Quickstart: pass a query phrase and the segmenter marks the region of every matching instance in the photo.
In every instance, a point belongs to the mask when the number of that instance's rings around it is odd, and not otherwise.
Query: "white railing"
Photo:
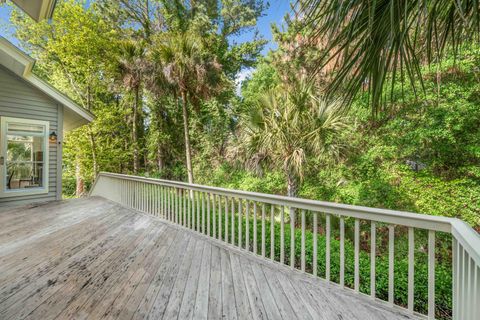
[[[451,245],[450,272],[452,278],[451,313],[441,317],[457,319],[480,319],[480,236],[470,227],[459,219],[309,200],[219,188],[171,181],[108,173],[100,173],[91,191],[91,196],[101,196],[131,208],[162,218],[251,252],[323,278],[346,289],[346,266],[351,269],[346,260],[346,243],[346,226],[353,224],[353,279],[349,285],[355,292],[362,293],[361,284],[369,281],[369,295],[372,299],[381,300],[392,306],[403,307],[410,313],[423,316],[414,310],[417,299],[424,299],[427,304],[424,316],[434,320],[436,313],[436,246],[444,248]],[[395,294],[395,271],[395,244],[400,238],[405,239],[408,247],[408,274],[406,282],[406,301],[399,302]],[[416,296],[415,285],[417,280],[415,257],[416,251],[425,254],[427,262],[426,297]],[[382,296],[378,294],[376,280],[383,275],[376,272],[380,260],[388,263],[387,273],[388,289]],[[361,256],[369,252],[369,272],[361,272]],[[419,250],[415,233],[423,229],[426,243]],[[370,250],[361,249],[361,241],[368,237]],[[324,252],[324,261],[319,261],[319,248]],[[308,231],[306,225],[307,216],[311,226]],[[319,244],[320,233],[325,240]],[[334,243],[338,244],[338,251],[334,250]],[[388,248],[381,250],[384,242]],[[360,230],[367,225],[369,230]],[[382,254],[389,257],[382,260]],[[307,243],[311,251],[306,250]]]

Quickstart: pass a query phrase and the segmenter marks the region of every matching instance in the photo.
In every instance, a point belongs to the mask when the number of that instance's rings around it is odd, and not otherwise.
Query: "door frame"
[[[49,131],[50,124],[49,121],[38,120],[0,116],[0,157],[3,157],[4,161],[0,165],[0,198],[11,197],[18,197],[41,194],[48,194],[49,190]],[[32,124],[45,126],[43,158],[43,187],[23,189],[9,190],[6,189],[7,163],[6,157],[7,153],[7,145],[6,141],[7,131],[7,122],[15,122],[25,124]]]

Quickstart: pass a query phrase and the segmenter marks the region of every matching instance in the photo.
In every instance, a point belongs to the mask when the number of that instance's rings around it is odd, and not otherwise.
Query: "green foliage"
[[[371,103],[369,107],[374,114],[382,113],[392,105],[382,103],[386,97],[394,100],[393,96],[386,94],[398,81],[389,82],[389,78],[407,80],[413,87],[412,93],[416,93],[418,89],[423,89],[422,85],[418,87],[418,80],[422,80],[422,64],[436,62],[444,58],[445,49],[459,50],[461,44],[475,42],[480,33],[480,29],[475,27],[480,21],[480,6],[470,4],[470,0],[458,0],[454,6],[449,0],[416,0],[405,2],[393,0],[350,0],[347,5],[343,0],[331,0],[326,2],[318,0],[301,0],[298,5],[302,22],[314,29],[313,33],[324,46],[326,53],[335,63],[333,70],[333,79],[328,87],[329,94],[341,94],[348,102],[352,102],[358,92],[362,91],[367,80]],[[331,60],[319,59],[315,69],[320,70]]]
[[[258,172],[262,171],[265,162],[270,164],[275,168],[282,169],[287,179],[289,196],[296,196],[299,184],[303,181],[305,169],[310,158],[322,162],[323,159],[337,159],[343,147],[338,138],[340,132],[348,130],[348,120],[341,106],[335,101],[326,101],[317,95],[317,88],[305,79],[300,79],[289,87],[279,86],[259,96],[258,98],[242,117],[239,144],[247,158],[247,166]]]

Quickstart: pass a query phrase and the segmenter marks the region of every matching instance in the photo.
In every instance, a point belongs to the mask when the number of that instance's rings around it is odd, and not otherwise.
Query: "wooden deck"
[[[0,319],[145,319],[380,319],[410,319],[406,314],[344,290],[320,280],[229,246],[161,220],[125,208],[107,200],[93,197],[45,204],[34,207],[0,209]]]

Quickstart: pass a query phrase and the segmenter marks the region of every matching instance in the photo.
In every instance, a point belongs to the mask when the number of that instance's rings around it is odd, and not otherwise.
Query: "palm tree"
[[[421,64],[427,62],[438,62],[446,48],[451,47],[455,52],[462,42],[478,38],[480,31],[480,2],[475,0],[334,0],[322,1],[318,0],[299,0],[296,6],[305,25],[315,31],[309,36],[326,45],[327,57],[322,57],[317,65],[319,70],[332,61],[338,62],[334,71],[334,78],[328,88],[328,92],[336,94],[340,91],[347,96],[347,102],[351,101],[357,92],[367,83],[371,93],[372,111],[376,115],[384,98],[393,99],[392,92],[389,98],[387,88],[392,89],[396,79],[408,79],[415,90],[415,82],[419,81],[423,88]]]
[[[155,61],[156,69],[159,74],[156,75],[155,87],[161,90],[168,90],[172,93],[176,101],[181,101],[184,133],[186,162],[188,178],[188,183],[193,183],[192,152],[189,130],[189,105],[193,105],[198,110],[198,103],[203,99],[208,98],[219,90],[222,84],[222,76],[221,67],[214,56],[210,55],[203,45],[201,38],[192,32],[172,32],[162,34],[154,40],[153,51],[153,61]]]
[[[133,152],[133,170],[136,175],[138,173],[140,165],[140,155],[138,139],[139,135],[138,125],[141,120],[141,95],[142,83],[144,82],[145,64],[145,47],[140,43],[129,41],[124,41],[118,46],[119,50],[117,58],[114,65],[114,72],[117,79],[129,93],[133,95],[134,102],[132,108],[132,130]]]
[[[289,89],[279,87],[264,94],[247,114],[247,118],[243,120],[244,128],[241,134],[241,140],[251,161],[258,167],[259,161],[267,161],[277,168],[282,168],[287,181],[287,194],[292,197],[296,197],[306,169],[307,160],[312,157],[321,159],[327,157],[337,157],[340,153],[342,146],[338,136],[341,131],[347,128],[348,120],[340,103],[336,102],[328,102],[314,95],[316,90],[314,86],[302,80]]]

